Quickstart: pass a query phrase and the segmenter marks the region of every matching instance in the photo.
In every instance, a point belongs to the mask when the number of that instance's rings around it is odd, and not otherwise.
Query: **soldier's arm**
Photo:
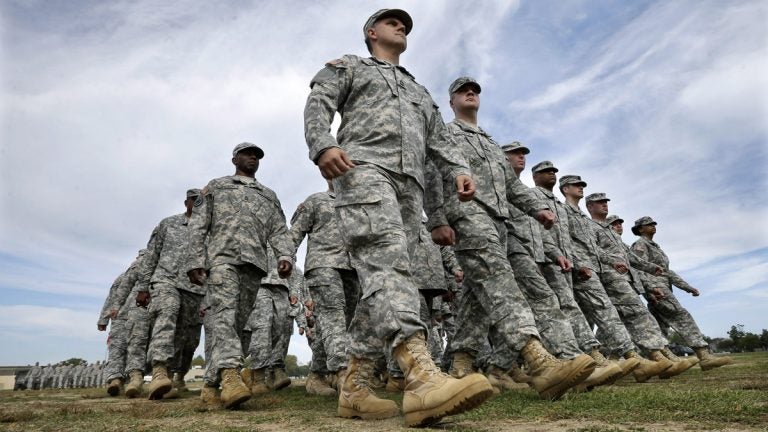
[[[297,207],[291,219],[291,226],[289,231],[294,247],[294,254],[298,249],[307,234],[312,231],[314,223],[314,206],[311,199],[307,199]]]
[[[435,167],[440,173],[442,179],[450,179],[453,183],[460,176],[466,176],[471,177],[471,172],[465,159],[456,146],[450,145],[450,140],[449,135],[437,105],[432,102],[432,111],[427,125],[428,127],[426,145],[426,158],[432,161]]]
[[[427,160],[425,167],[425,176],[424,209],[428,219],[426,229],[430,231],[439,226],[449,225],[445,212],[443,190],[443,179],[440,172],[437,169],[432,161]]]
[[[637,254],[631,249],[627,247],[627,255],[631,266],[644,272],[652,274],[655,274],[659,266],[648,261]]]
[[[148,292],[150,280],[156,268],[164,243],[166,226],[162,221],[158,226],[154,228],[147,246],[147,250],[138,269],[138,274],[139,292]]]
[[[670,269],[667,269],[665,273],[672,285],[676,286],[680,289],[689,293],[694,293],[698,294],[698,290],[689,284],[677,274],[677,273]]]
[[[188,222],[189,241],[188,248],[188,261],[186,267],[187,273],[193,270],[205,268],[206,252],[205,244],[206,238],[210,229],[215,201],[215,193],[210,183],[203,189],[202,193],[195,202],[191,216]]]
[[[106,298],[100,313],[98,323],[97,321],[97,326],[104,326],[108,325],[110,320],[112,316],[112,306],[113,302],[112,300],[119,286],[123,276],[121,273],[115,280],[111,286],[107,298]]]
[[[278,263],[278,268],[281,266],[280,262],[285,261],[289,263],[292,268],[295,258],[295,250],[294,245],[286,224],[286,219],[279,201],[276,197],[274,204],[268,216],[267,226],[269,227],[268,242],[271,246]],[[284,278],[290,275],[290,269],[287,274],[279,275]]]
[[[440,249],[443,266],[445,270],[451,274],[455,274],[456,271],[463,271],[457,260],[452,246],[440,246],[439,249]]]
[[[507,199],[512,204],[519,209],[538,220],[537,216],[541,210],[549,210],[548,204],[539,199],[537,195],[529,187],[522,183],[509,166],[506,161],[503,161]]]
[[[309,147],[309,158],[316,163],[323,152],[332,147],[340,147],[337,141],[330,133],[330,127],[336,112],[343,107],[351,86],[352,75],[351,60],[345,56],[345,58],[327,63],[325,67],[314,76],[310,83],[311,90],[304,109],[304,125],[305,139]]]

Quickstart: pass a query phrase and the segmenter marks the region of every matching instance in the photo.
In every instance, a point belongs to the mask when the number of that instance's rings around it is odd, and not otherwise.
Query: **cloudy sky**
[[[472,75],[483,84],[480,124],[502,144],[517,139],[530,147],[529,166],[545,158],[554,161],[563,174],[580,174],[589,184],[587,192],[605,191],[612,199],[610,209],[630,222],[647,214],[659,221],[657,240],[670,256],[673,268],[703,293],[700,298],[678,295],[708,336],[722,336],[736,322],[755,332],[768,327],[768,192],[768,3],[761,1],[506,1],[484,2],[449,1],[391,2],[290,1],[226,2],[141,0],[140,1],[1,1],[0,5],[0,341],[0,364],[48,363],[79,356],[94,361],[106,357],[105,333],[96,332],[97,315],[113,279],[126,268],[160,219],[183,210],[184,191],[233,172],[230,160],[232,146],[246,140],[261,144],[267,153],[257,177],[278,193],[288,218],[303,199],[325,185],[308,156],[303,137],[302,113],[310,79],[324,63],[346,53],[365,55],[361,26],[370,14],[380,7],[404,7],[416,21],[402,63],[430,90],[447,122],[452,118],[445,89],[456,76]],[[305,342],[295,335],[290,349],[304,363],[311,357]],[[628,229],[624,241],[635,241]]]

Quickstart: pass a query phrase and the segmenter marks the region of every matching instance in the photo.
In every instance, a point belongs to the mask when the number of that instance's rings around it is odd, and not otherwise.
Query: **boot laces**
[[[424,343],[408,343],[407,347],[421,370],[430,374],[430,375],[441,374],[441,370],[437,368],[426,348],[426,344]],[[420,339],[423,342],[423,339]]]

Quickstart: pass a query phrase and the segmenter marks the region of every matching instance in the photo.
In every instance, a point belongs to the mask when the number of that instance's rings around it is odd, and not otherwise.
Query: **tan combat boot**
[[[529,386],[532,380],[531,376],[524,372],[517,363],[514,363],[508,374],[516,383],[528,384]]]
[[[622,372],[622,377],[626,376],[633,372],[640,364],[639,358],[633,357],[626,357],[616,356],[612,354],[610,358],[610,361],[614,362],[621,368]]]
[[[135,398],[140,396],[144,382],[144,377],[142,371],[136,370],[132,370],[129,375],[130,379],[126,387],[125,391],[125,395],[129,398]]]
[[[393,350],[393,356],[404,374],[406,385],[403,400],[403,410],[406,427],[430,425],[440,421],[443,417],[461,413],[479,406],[493,394],[493,388],[482,374],[472,373],[458,380],[444,373],[434,364],[428,350],[423,332],[417,332]]]
[[[120,378],[115,378],[110,380],[107,387],[107,393],[111,396],[118,396],[122,392],[123,388],[123,380]]]
[[[169,392],[172,388],[172,381],[169,379],[167,369],[165,363],[158,362],[153,365],[152,378],[148,390],[148,399],[153,400],[161,399],[165,393]]]
[[[390,418],[398,415],[399,411],[394,401],[378,398],[370,388],[369,381],[374,369],[374,361],[367,359],[361,359],[350,357],[346,371],[338,382],[339,389],[338,410],[338,415],[343,418],[380,419]]]
[[[374,389],[380,389],[385,387],[386,383],[387,382],[383,381],[381,375],[375,371],[374,372],[373,376],[372,374],[371,383],[371,388]]]
[[[475,357],[468,353],[464,352],[454,352],[449,374],[455,378],[459,379],[471,374],[476,373],[476,370],[474,366]]]
[[[667,379],[684,372],[695,365],[687,360],[682,359],[677,356],[666,347],[664,347],[659,351],[662,356],[673,362],[673,366],[660,374],[659,377],[661,379]]]
[[[222,379],[222,385],[221,398],[224,408],[234,408],[251,398],[251,393],[247,386],[246,386],[237,370],[233,368],[231,369],[222,369],[221,373]]]
[[[395,377],[391,375],[387,377],[387,382],[385,388],[387,392],[399,393],[404,391],[405,387],[405,381],[404,377]]]
[[[583,354],[571,360],[565,361],[557,360],[545,349],[537,338],[530,338],[521,353],[527,364],[532,378],[530,385],[536,390],[543,399],[555,400],[560,398],[568,389],[577,385],[583,381],[594,371],[596,363],[590,356]]]
[[[665,358],[662,358],[658,361],[652,361],[642,357],[634,351],[630,351],[624,354],[625,358],[636,358],[640,363],[632,372],[635,379],[638,383],[642,383],[653,377],[663,372],[667,369],[673,366],[672,362]]]
[[[217,387],[210,387],[205,384],[201,391],[200,400],[204,407],[211,409],[219,409],[223,406],[220,398],[219,391]]]
[[[265,367],[260,369],[244,369],[240,376],[244,375],[248,377],[248,379],[244,380],[244,384],[249,387],[252,395],[268,393],[270,390],[266,383],[266,378],[267,370]],[[246,371],[248,373],[242,373]]]
[[[620,378],[624,376],[622,369],[617,363],[607,360],[597,348],[594,348],[589,354],[597,364],[593,372],[581,383],[574,388],[577,391],[587,391],[597,386],[610,385]]]
[[[696,355],[700,361],[699,365],[703,371],[705,371],[733,363],[732,358],[727,356],[717,356],[713,355],[707,347],[700,347],[695,349]]]
[[[314,372],[310,372],[307,378],[305,385],[305,389],[308,394],[323,396],[336,396],[336,391],[327,384],[323,378],[318,374]]]
[[[181,393],[188,391],[188,389],[186,385],[185,378],[186,373],[178,372],[177,371],[174,375],[173,380],[173,388],[180,392]]]
[[[518,383],[514,381],[506,371],[496,366],[491,365],[485,375],[489,382],[495,389],[502,390],[510,390],[524,388],[528,388],[527,384]]]
[[[284,368],[274,368],[272,371],[272,384],[271,388],[274,390],[280,390],[287,387],[291,384],[291,380],[287,375]]]
[[[336,373],[329,376],[330,380],[330,386],[338,392],[343,383],[347,372],[347,367],[338,370]]]

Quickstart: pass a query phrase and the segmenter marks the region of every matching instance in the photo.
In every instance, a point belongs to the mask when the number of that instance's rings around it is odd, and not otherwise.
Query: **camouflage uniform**
[[[151,291],[151,298],[149,306],[149,315],[151,334],[147,359],[153,364],[157,362],[165,363],[172,372],[186,373],[191,365],[192,356],[199,342],[201,322],[199,316],[199,308],[204,294],[203,287],[191,284],[186,273],[187,254],[189,250],[189,218],[183,213],[163,219],[154,230],[147,247],[147,252],[140,268],[140,283],[142,291]]]
[[[261,278],[268,273],[267,242],[272,246],[278,259],[293,262],[293,246],[288,235],[284,215],[277,197],[273,191],[252,178],[234,175],[212,180],[203,191],[203,195],[197,200],[189,224],[189,261],[185,272],[197,268],[205,268],[209,272],[205,284],[207,303],[211,308],[208,312],[213,320],[214,342],[212,356],[218,361],[215,365],[217,376],[220,369],[240,368],[243,362],[244,328],[258,290]]]
[[[505,343],[513,352],[519,352],[531,337],[540,338],[532,311],[516,282],[507,257],[507,231],[505,223],[509,216],[509,202],[513,203],[529,213],[533,213],[545,207],[516,176],[508,165],[500,148],[485,131],[455,119],[447,127],[451,144],[469,161],[478,188],[472,202],[460,203],[454,194],[448,194],[450,184],[441,182],[439,176],[432,175],[427,189],[425,206],[431,215],[428,225],[429,230],[442,225],[450,225],[456,232],[455,254],[465,273],[461,303],[457,305],[456,333],[450,347],[452,352],[467,352],[474,355],[487,336],[495,347]]]
[[[425,88],[417,83],[405,68],[377,59],[346,55],[342,59],[331,62],[313,78],[305,110],[305,135],[310,151],[310,160],[317,161],[322,152],[332,147],[341,147],[357,166],[333,181],[337,196],[335,205],[343,238],[362,287],[362,296],[349,329],[349,343],[347,354],[358,358],[377,359],[384,349],[390,350],[418,332],[426,332],[426,325],[419,319],[418,290],[412,278],[410,263],[416,248],[422,209],[425,160],[427,156],[434,160],[446,178],[454,179],[461,174],[471,174],[462,157],[454,152],[443,139],[444,125],[438,110]],[[329,133],[335,112],[341,113],[341,122],[336,139]]]
[[[599,274],[600,280],[636,346],[647,351],[663,349],[668,343],[658,325],[649,312],[630,283],[629,274],[621,274],[613,268],[612,263],[623,262],[628,268],[631,264],[637,267],[641,267],[647,272],[653,272],[656,266],[641,259],[634,254],[627,254],[622,241],[618,234],[613,231],[608,223],[593,220],[597,244],[610,255],[611,261],[603,264],[603,271]],[[597,338],[604,338],[603,334],[606,330],[598,327]]]
[[[305,263],[306,283],[310,295],[315,302],[314,313],[316,320],[323,329],[321,333],[316,332],[314,336],[318,343],[323,345],[328,371],[334,373],[346,366],[347,329],[354,315],[356,305],[361,295],[357,273],[351,266],[348,254],[343,241],[334,207],[336,196],[334,192],[322,192],[311,195],[299,206],[291,219],[290,233],[297,249],[306,235],[308,238]]]
[[[603,263],[610,260],[606,253],[596,244],[594,224],[578,207],[566,202],[564,205],[568,215],[569,230],[574,253],[573,257],[574,275],[579,268],[586,267],[592,271],[592,276],[585,280],[580,280],[574,276],[574,296],[581,309],[590,322],[601,328],[602,343],[613,353],[617,355],[622,355],[635,348],[629,334],[620,317],[599,279],[599,275],[603,270]]]
[[[284,360],[287,350],[288,342],[293,330],[293,318],[290,314],[291,306],[289,300],[289,296],[299,297],[303,277],[296,267],[288,280],[279,278],[277,271],[277,261],[271,251],[268,255],[270,272],[262,281],[245,329],[250,332],[250,338],[248,350],[251,360],[251,369],[261,369],[270,367],[285,368]]]
[[[570,273],[566,274],[562,272],[560,267],[554,261],[546,261],[541,267],[542,273],[550,286],[558,297],[560,308],[568,319],[580,349],[585,352],[591,352],[593,348],[598,348],[600,344],[594,335],[592,329],[574,297],[573,280]],[[551,191],[541,187],[534,187],[533,191],[539,199],[546,203],[550,211],[556,214],[557,219],[554,225],[548,232],[555,245],[565,258],[574,261],[574,253],[569,230],[568,213],[564,205]]]
[[[691,292],[694,288],[686,282],[682,278],[669,268],[669,260],[667,256],[656,242],[640,237],[632,246],[632,251],[642,258],[661,267],[664,272],[660,277],[652,274],[642,274],[643,283],[648,290],[658,288],[666,296],[655,304],[648,302],[648,308],[660,324],[661,328],[665,330],[670,327],[678,332],[689,346],[696,348],[708,346],[698,326],[689,312],[679,303],[672,290],[672,285],[676,286],[686,292]]]
[[[201,303],[200,310],[203,315],[202,319],[204,336],[204,358],[205,362],[204,369],[204,382],[207,384],[218,384],[217,371],[216,364],[219,364],[213,357],[213,341],[214,337],[212,313],[209,304],[207,294]]]
[[[108,359],[107,367],[105,371],[107,381],[117,378],[124,379],[127,356],[128,340],[134,323],[129,318],[133,315],[141,313],[135,303],[135,296],[138,291],[138,268],[143,254],[143,250],[139,256],[120,277],[120,281],[113,295],[109,296],[111,304],[109,310],[118,310],[117,316],[110,325]],[[77,386],[73,382],[73,387]]]

